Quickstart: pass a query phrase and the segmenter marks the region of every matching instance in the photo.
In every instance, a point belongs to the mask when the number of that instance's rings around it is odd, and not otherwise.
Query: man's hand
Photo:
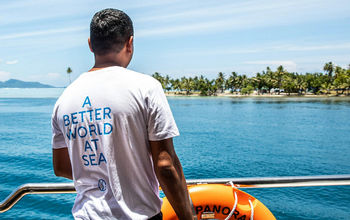
[[[56,176],[64,177],[72,180],[72,171],[71,164],[68,152],[68,148],[64,147],[66,148],[54,149],[53,150],[53,165],[54,171]]]
[[[187,187],[181,164],[174,150],[172,138],[159,141],[150,141],[150,144],[154,167],[156,175],[159,181],[160,185],[168,200],[172,206],[178,217],[181,220],[193,219],[192,214],[192,210],[190,205]]]

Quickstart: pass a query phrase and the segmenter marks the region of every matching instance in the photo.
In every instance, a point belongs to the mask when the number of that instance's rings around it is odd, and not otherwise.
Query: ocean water
[[[174,139],[175,147],[183,166],[186,179],[213,178],[288,176],[350,174],[350,98],[227,98],[209,97],[205,98],[169,97],[168,99],[181,134]],[[1,201],[20,185],[27,183],[58,182],[68,181],[54,176],[51,161],[51,134],[50,119],[53,106],[62,89],[0,89],[0,197]],[[248,189],[244,190],[263,202],[278,219],[350,219],[350,186],[328,186],[326,187],[278,188],[266,189]],[[9,211],[0,214],[0,219],[72,219],[70,211],[74,201],[75,194],[59,194],[55,195],[27,195]]]

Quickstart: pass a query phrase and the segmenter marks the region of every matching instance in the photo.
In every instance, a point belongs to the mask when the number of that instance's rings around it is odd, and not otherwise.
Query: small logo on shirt
[[[100,179],[98,181],[98,187],[100,190],[101,191],[105,191],[106,189],[106,185],[107,185],[105,181],[106,180]]]

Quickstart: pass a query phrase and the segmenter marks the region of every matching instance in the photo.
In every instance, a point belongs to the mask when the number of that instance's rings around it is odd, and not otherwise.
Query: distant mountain
[[[55,88],[55,87],[50,85],[44,84],[37,82],[27,82],[19,80],[14,79],[10,79],[2,83],[0,80],[0,88]]]

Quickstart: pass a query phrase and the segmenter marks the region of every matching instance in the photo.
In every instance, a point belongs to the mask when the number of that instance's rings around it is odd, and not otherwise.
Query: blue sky
[[[322,71],[323,63],[331,61],[345,68],[350,62],[350,0],[295,0],[291,1],[279,0],[224,0],[216,1],[200,0],[196,1],[182,0],[123,1],[91,0],[1,0],[0,15],[0,81],[12,78],[28,81],[37,81],[63,87],[69,83],[66,70],[69,65],[73,70],[72,76],[73,80],[81,73],[90,69],[93,65],[93,56],[90,52],[87,43],[89,35],[89,23],[94,13],[104,8],[111,7],[123,10],[133,19],[135,31],[135,53],[129,68],[147,74],[152,74],[156,71],[174,77],[202,75],[212,79],[221,71],[228,75],[233,71],[251,76],[269,66],[275,68],[281,64],[289,71],[296,71],[300,73]]]

